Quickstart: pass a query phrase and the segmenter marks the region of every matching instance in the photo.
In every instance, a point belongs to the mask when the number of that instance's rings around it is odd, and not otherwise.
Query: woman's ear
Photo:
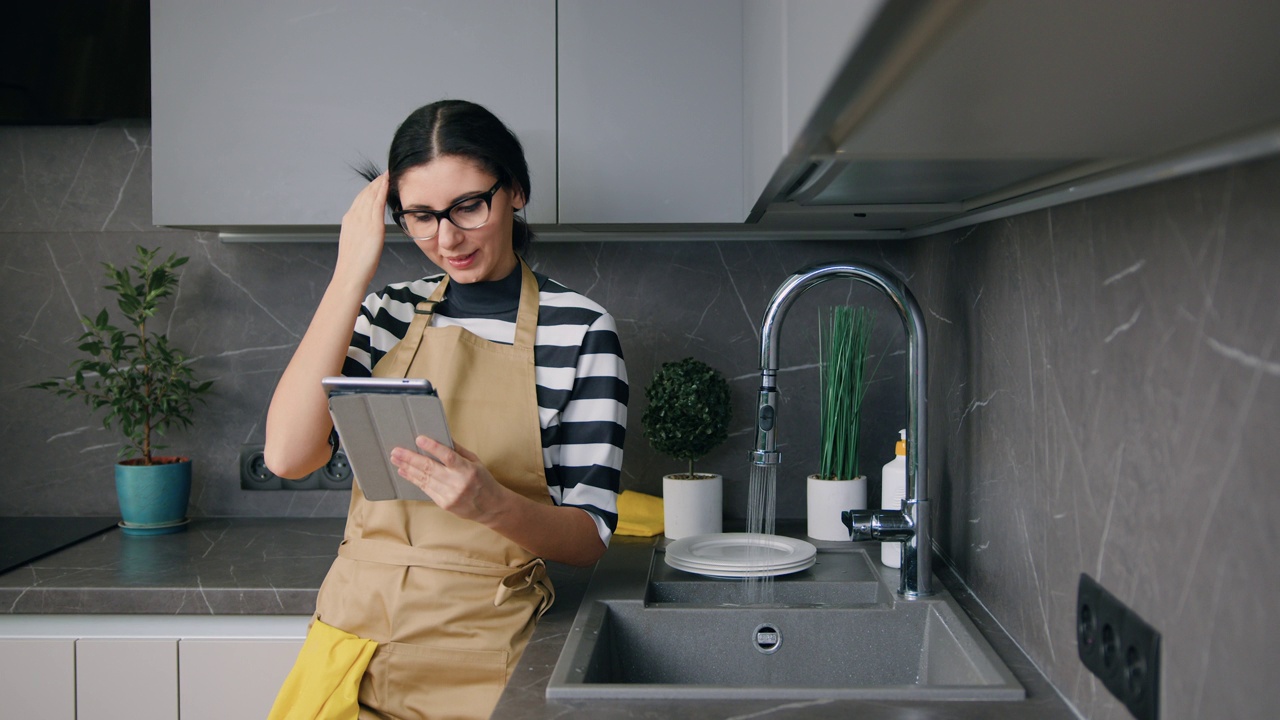
[[[524,192],[518,186],[513,184],[511,189],[512,195],[512,208],[516,211],[522,210],[526,203]]]

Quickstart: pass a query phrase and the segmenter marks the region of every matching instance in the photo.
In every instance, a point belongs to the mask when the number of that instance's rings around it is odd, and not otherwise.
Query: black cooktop
[[[119,517],[79,517],[0,517],[0,574],[117,526]]]

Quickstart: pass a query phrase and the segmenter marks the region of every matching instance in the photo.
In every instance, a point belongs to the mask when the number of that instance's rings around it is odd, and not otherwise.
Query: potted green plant
[[[122,269],[104,262],[109,283],[105,288],[115,293],[117,306],[128,322],[123,329],[112,324],[106,307],[96,317],[82,316],[83,331],[77,347],[85,356],[71,363],[72,376],[52,378],[32,386],[69,398],[79,398],[95,412],[106,409],[102,424],[109,429],[118,428],[125,439],[115,473],[123,532],[137,535],[162,534],[182,530],[187,521],[186,512],[191,486],[191,460],[186,457],[158,455],[157,437],[174,425],[189,426],[195,403],[210,389],[212,381],[197,382],[184,354],[170,345],[166,334],[147,330],[147,321],[156,314],[160,301],[174,294],[180,280],[175,271],[189,260],[172,254],[166,260],[158,260],[159,249],[150,250],[137,246],[134,266]]]
[[[819,471],[807,479],[807,533],[812,538],[826,540],[850,540],[849,532],[839,519],[843,510],[867,508],[867,478],[860,472],[858,455],[862,406],[871,377],[866,368],[869,343],[874,319],[870,310],[862,307],[840,306],[830,309],[825,318],[821,318],[819,344],[825,355],[820,361],[820,454]]]
[[[693,535],[717,533],[722,530],[723,478],[720,474],[695,472],[694,463],[727,439],[732,407],[728,382],[719,371],[696,359],[690,357],[679,361],[663,363],[644,392],[649,404],[642,416],[644,434],[656,451],[688,463],[688,472],[665,475],[663,479],[664,514],[664,534],[671,539]]]

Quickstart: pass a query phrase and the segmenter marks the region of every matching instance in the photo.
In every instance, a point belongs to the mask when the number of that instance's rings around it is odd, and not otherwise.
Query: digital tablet
[[[424,434],[451,448],[452,443],[441,402],[432,384],[427,379],[405,378],[367,378],[325,377],[321,383],[328,393],[329,410],[358,485],[368,500],[417,500],[430,502],[430,498],[417,486],[400,477],[389,457],[395,446],[417,451],[415,438]]]

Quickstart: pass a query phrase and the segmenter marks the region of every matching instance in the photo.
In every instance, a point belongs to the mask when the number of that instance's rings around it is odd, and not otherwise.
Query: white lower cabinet
[[[75,640],[71,638],[0,638],[0,697],[4,709],[0,713],[6,717],[21,718],[40,718],[50,720],[76,720],[76,705]]]
[[[181,720],[224,720],[228,718],[266,718],[279,689],[295,660],[302,645],[302,639],[184,639],[178,645],[178,694]]]
[[[76,616],[0,615],[0,718],[38,718],[42,720],[188,720],[265,718],[303,643],[310,618],[306,616]]]
[[[178,717],[178,643],[177,639],[83,638],[75,642],[76,691],[75,698],[77,720],[173,720]]]

